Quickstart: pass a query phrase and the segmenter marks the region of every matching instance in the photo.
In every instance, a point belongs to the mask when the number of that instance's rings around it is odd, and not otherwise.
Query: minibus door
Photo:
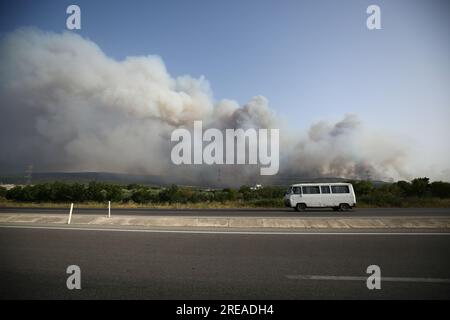
[[[300,202],[301,202],[302,196],[301,191],[301,187],[293,187],[292,192],[292,203],[295,205]]]

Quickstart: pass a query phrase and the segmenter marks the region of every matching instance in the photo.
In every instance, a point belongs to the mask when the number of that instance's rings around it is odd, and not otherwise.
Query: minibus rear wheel
[[[350,210],[350,206],[346,203],[342,203],[341,205],[340,203],[339,209],[342,211],[348,211]]]
[[[304,203],[298,203],[295,208],[296,208],[296,211],[301,212],[301,211],[305,211],[306,207],[306,204]]]

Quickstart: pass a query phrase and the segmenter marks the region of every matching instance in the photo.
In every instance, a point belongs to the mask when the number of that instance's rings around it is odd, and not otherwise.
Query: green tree
[[[401,191],[401,193],[404,197],[405,196],[411,195],[411,184],[409,182],[401,180],[402,181],[398,181],[396,184]]]
[[[6,197],[7,189],[3,187],[0,187],[0,198],[4,198]]]
[[[431,195],[442,198],[450,198],[450,183],[447,182],[437,181],[430,184]]]
[[[416,178],[411,181],[411,195],[421,197],[426,195],[429,190],[429,178],[425,177],[421,178]]]
[[[361,180],[359,181],[352,181],[352,182],[354,189],[355,192],[357,196],[361,196],[368,195],[372,193],[373,193],[374,189],[373,183],[371,181]]]

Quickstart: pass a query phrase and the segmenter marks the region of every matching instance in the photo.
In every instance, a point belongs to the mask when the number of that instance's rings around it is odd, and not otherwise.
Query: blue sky
[[[241,105],[256,95],[265,95],[276,113],[298,128],[307,128],[312,122],[320,120],[337,120],[347,113],[355,113],[369,127],[403,137],[418,149],[444,163],[450,161],[448,144],[450,112],[450,1],[403,0],[389,1],[376,0],[334,1],[272,1],[262,0],[228,1],[195,0],[177,1],[31,1],[17,0],[1,3],[0,33],[4,33],[22,26],[36,26],[44,30],[59,32],[65,30],[66,8],[71,3],[79,4],[82,11],[82,29],[79,33],[97,43],[107,55],[120,60],[130,55],[160,54],[172,76],[187,74],[197,77],[204,75],[210,82],[216,100],[225,98],[236,99]],[[369,31],[366,27],[366,7],[371,4],[380,5],[382,15],[382,30]]]

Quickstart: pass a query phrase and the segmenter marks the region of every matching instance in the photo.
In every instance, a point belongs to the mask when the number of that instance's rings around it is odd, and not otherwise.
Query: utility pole
[[[27,185],[31,185],[32,179],[33,165],[31,164],[27,166],[25,178],[26,178],[26,183]]]

